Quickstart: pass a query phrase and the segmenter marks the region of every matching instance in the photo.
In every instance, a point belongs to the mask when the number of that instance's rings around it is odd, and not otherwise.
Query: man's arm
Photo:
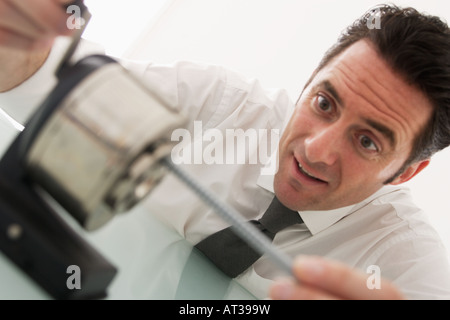
[[[72,32],[66,27],[67,16],[61,5],[73,2],[70,0],[23,0],[19,1],[9,0],[0,0],[0,65],[2,65],[2,69],[0,73],[0,92],[5,92],[19,85],[30,77],[40,68],[45,61],[48,55],[53,42],[54,38],[60,35],[67,35]]]
[[[359,272],[339,262],[318,257],[312,257],[304,256],[296,259],[293,267],[294,273],[299,281],[287,280],[282,280],[275,282],[270,291],[270,295],[272,299],[288,300],[324,300],[335,299],[358,300],[404,300],[405,298],[395,286],[390,282],[382,279],[381,284],[379,289],[369,289],[367,285],[367,274]]]

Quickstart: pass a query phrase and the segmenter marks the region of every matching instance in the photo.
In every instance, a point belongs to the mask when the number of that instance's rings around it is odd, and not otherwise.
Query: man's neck
[[[2,70],[0,73],[0,93],[8,91],[18,86],[35,74],[44,63],[48,56],[51,48],[47,48],[33,51],[23,51],[15,49],[4,48],[0,48],[0,63],[2,66]]]

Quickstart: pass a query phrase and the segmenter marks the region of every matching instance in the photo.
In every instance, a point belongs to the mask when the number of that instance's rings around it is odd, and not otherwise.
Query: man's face
[[[317,74],[305,90],[287,127],[280,142],[279,168],[274,185],[277,196],[285,205],[295,210],[328,210],[342,207],[360,202],[381,188],[385,182],[397,173],[406,161],[412,149],[414,138],[424,127],[432,112],[432,105],[417,88],[411,86],[389,68],[385,61],[380,58],[369,42],[363,40],[356,43],[336,57]],[[416,167],[410,167],[404,174],[392,182],[396,184],[406,181],[419,171]]]

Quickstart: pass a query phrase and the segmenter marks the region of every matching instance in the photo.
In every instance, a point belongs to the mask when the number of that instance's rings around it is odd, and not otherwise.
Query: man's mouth
[[[317,177],[306,169],[300,164],[300,162],[295,159],[295,162],[298,168],[298,171],[302,176],[311,181],[323,183],[327,183],[327,182]]]

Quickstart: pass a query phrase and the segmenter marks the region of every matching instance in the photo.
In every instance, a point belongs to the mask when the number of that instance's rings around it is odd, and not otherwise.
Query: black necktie
[[[242,273],[262,256],[248,245],[233,231],[232,227],[228,227],[211,235],[197,244],[196,247],[202,252],[220,269],[227,275],[233,278]],[[249,221],[268,237],[273,240],[276,233],[289,226],[296,224],[303,223],[303,221],[298,213],[287,208],[275,197],[266,212],[260,220],[255,220]]]

